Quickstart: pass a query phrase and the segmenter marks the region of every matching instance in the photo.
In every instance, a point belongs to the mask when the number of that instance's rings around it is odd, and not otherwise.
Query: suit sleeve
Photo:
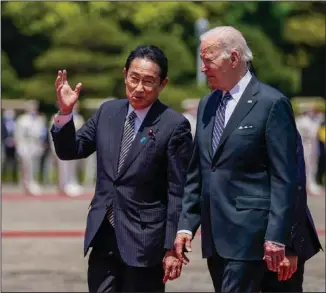
[[[178,221],[181,210],[183,190],[188,166],[191,154],[192,142],[192,138],[190,130],[190,125],[188,120],[184,120],[175,130],[170,139],[168,146],[167,156],[168,156],[167,174],[168,184],[168,199],[167,214],[166,231],[164,247],[166,249],[173,249],[175,237],[176,237]]]
[[[98,118],[100,114],[101,107],[92,117],[88,119],[84,125],[76,132],[74,123],[72,119],[67,123],[59,129],[52,125],[51,132],[52,137],[54,145],[55,151],[59,159],[64,160],[74,160],[88,157],[90,155],[96,150],[96,131]]]
[[[178,226],[178,231],[185,230],[191,231],[194,236],[198,228],[199,228],[201,220],[200,202],[201,190],[201,174],[199,158],[198,147],[198,134],[197,130],[200,128],[196,125],[196,132],[193,147],[192,154],[189,166],[184,190],[184,194],[182,204],[182,210],[179,221]],[[202,102],[200,102],[198,110],[197,120],[197,124],[200,119],[201,106]]]
[[[297,193],[297,176],[298,172],[297,157],[297,132],[292,108],[288,99],[284,97],[275,102],[270,112],[266,127],[266,136],[267,152],[269,163],[270,184],[271,192],[271,203],[265,240],[277,242],[287,245],[291,245],[291,238],[292,214],[294,209]]]

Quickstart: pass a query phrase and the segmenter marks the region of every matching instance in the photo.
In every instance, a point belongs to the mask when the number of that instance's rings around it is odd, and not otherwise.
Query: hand
[[[163,260],[163,268],[165,273],[163,279],[163,283],[165,283],[169,280],[173,280],[178,278],[180,276],[182,267],[182,262],[177,259],[175,251],[170,250],[168,251],[167,251]]]
[[[285,281],[291,278],[294,273],[296,272],[297,268],[298,257],[293,255],[289,256],[286,256],[283,261],[282,261],[278,270],[278,280],[281,281]]]
[[[268,269],[271,271],[277,272],[278,269],[285,256],[285,247],[276,244],[269,241],[264,242],[264,258],[263,258],[266,262]]]
[[[188,264],[189,263],[189,259],[188,258],[185,254],[184,251],[184,247],[187,252],[191,252],[191,246],[192,236],[186,233],[178,233],[175,240],[174,244],[176,251],[177,258],[184,264]]]
[[[70,114],[79,97],[80,92],[82,85],[81,83],[78,83],[74,91],[71,88],[68,83],[67,78],[67,73],[64,69],[62,73],[59,69],[57,78],[55,84],[57,94],[57,98],[60,111],[61,114]]]

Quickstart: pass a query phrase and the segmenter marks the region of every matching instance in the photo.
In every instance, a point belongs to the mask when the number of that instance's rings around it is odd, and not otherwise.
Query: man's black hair
[[[154,62],[160,67],[160,79],[161,83],[167,76],[168,70],[168,61],[165,55],[161,49],[156,46],[152,45],[143,45],[139,46],[130,53],[128,57],[126,62],[125,67],[128,72],[130,65],[135,58],[139,58],[152,60]]]

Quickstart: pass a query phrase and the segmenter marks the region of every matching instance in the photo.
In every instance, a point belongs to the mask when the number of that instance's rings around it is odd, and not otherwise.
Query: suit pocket
[[[236,202],[236,208],[239,209],[249,209],[266,210],[270,210],[270,200],[269,198],[255,197],[243,197],[239,196],[235,198]]]
[[[257,129],[246,129],[244,130],[238,130],[233,133],[236,135],[255,135],[257,133]]]
[[[148,209],[140,210],[139,213],[140,219],[142,223],[157,223],[165,221],[166,217],[166,209],[164,208],[156,208],[154,209]]]

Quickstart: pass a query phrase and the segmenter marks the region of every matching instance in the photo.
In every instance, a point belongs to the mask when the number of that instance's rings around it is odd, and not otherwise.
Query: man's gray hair
[[[220,26],[209,30],[199,37],[201,41],[210,40],[216,41],[219,46],[222,46],[223,53],[225,58],[229,58],[231,54],[232,50],[236,50],[239,53],[241,61],[244,63],[250,62],[253,58],[252,52],[248,46],[246,41],[241,32],[231,26]]]

